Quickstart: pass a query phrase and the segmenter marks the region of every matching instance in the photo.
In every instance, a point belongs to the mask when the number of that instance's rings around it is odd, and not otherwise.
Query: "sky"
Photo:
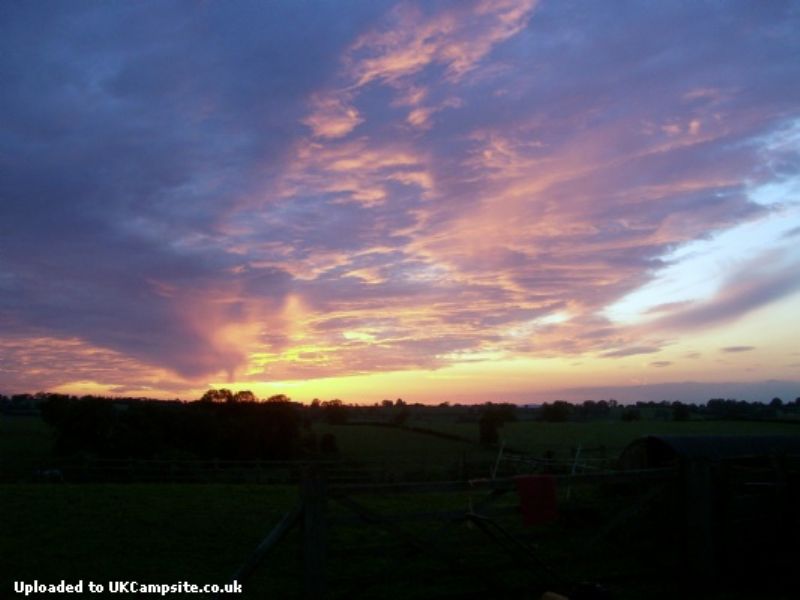
[[[253,390],[261,398],[284,392],[297,401],[335,398],[364,404],[397,397],[420,403],[599,399],[704,401],[713,396],[763,400],[800,397],[800,9],[795,2],[573,2],[568,0],[171,2],[2,2],[0,10],[0,393],[48,391],[193,399],[210,387]]]

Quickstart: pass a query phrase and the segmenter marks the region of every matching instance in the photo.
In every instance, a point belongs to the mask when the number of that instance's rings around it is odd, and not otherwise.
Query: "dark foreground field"
[[[752,598],[754,593],[771,598],[793,598],[778,577],[760,582],[744,576],[742,585],[697,588],[685,563],[687,548],[683,522],[673,519],[669,507],[677,498],[667,485],[659,482],[610,485],[560,484],[557,489],[559,517],[556,522],[525,527],[514,508],[519,502],[513,490],[498,497],[485,512],[493,517],[487,524],[461,520],[449,522],[422,518],[432,511],[467,512],[488,498],[486,489],[403,494],[388,491],[357,498],[355,508],[332,500],[327,503],[324,578],[329,598],[349,598],[534,598],[545,589],[566,589],[581,581],[599,582],[617,598]],[[12,581],[113,581],[223,583],[238,569],[265,536],[298,501],[299,484],[267,485],[220,483],[48,483],[28,472],[32,464],[47,464],[51,432],[36,418],[19,417],[2,421],[0,447],[6,483],[0,485],[0,587],[2,597],[13,597]],[[393,482],[407,473],[453,479],[466,464],[472,476],[489,477],[498,449],[478,446],[476,425],[467,423],[411,423],[407,426],[459,435],[463,441],[408,430],[373,426],[314,424],[320,433],[334,432],[339,443],[339,460],[365,467],[363,472],[386,472]],[[567,459],[577,447],[600,448],[609,455],[644,433],[693,434],[796,434],[794,424],[735,422],[639,422],[507,423],[501,433],[507,446],[537,455],[548,450]],[[290,598],[303,596],[303,542],[297,528],[278,544],[244,584],[244,598]],[[775,564],[777,574],[786,566]]]

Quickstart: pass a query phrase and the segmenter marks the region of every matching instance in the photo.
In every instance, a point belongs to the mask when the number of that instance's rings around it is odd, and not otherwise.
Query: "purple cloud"
[[[640,346],[636,346],[634,347],[628,347],[602,353],[601,356],[605,358],[618,358],[636,355],[656,353],[660,351],[660,347]]]
[[[720,290],[708,300],[679,307],[678,309],[655,320],[649,328],[656,330],[689,330],[709,327],[730,322],[756,309],[790,295],[800,289],[800,279],[797,275],[800,270],[800,266],[794,256],[787,252],[775,252],[771,251],[750,261],[731,274]]]
[[[703,303],[661,305],[650,328],[625,327],[598,316],[604,308],[651,280],[675,248],[769,213],[749,196],[753,186],[786,180],[800,171],[800,161],[791,144],[772,149],[764,140],[800,119],[800,80],[798,14],[787,5],[663,3],[574,9],[564,2],[501,2],[239,3],[192,7],[183,4],[7,6],[0,24],[0,110],[7,125],[0,134],[0,340],[8,374],[75,368],[83,379],[108,381],[119,390],[201,384],[212,377],[301,378],[414,368],[440,368],[469,355],[536,356],[593,353],[609,358],[657,352],[673,333],[727,323],[800,289],[796,263],[788,258],[735,272],[715,297]],[[94,348],[121,372],[128,364],[132,379],[91,370],[83,357]],[[23,339],[41,340],[25,361]],[[51,356],[41,339],[64,345]]]

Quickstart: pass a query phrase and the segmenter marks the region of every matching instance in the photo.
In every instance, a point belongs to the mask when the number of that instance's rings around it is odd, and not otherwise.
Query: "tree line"
[[[763,420],[791,416],[800,416],[800,396],[790,403],[776,397],[767,403],[746,401],[733,399],[714,398],[703,404],[691,404],[678,401],[642,402],[626,405],[619,405],[615,400],[587,401],[579,404],[562,401],[543,404],[539,409],[537,419],[544,421],[556,422],[597,420],[617,417],[623,421],[634,421],[643,419],[685,421],[695,418],[726,420]]]
[[[316,457],[337,453],[336,439],[330,434],[318,435],[313,432],[299,405],[284,397],[275,397],[263,402],[241,396],[237,400],[215,401],[207,398],[192,402],[180,402],[137,399],[115,400],[93,396],[75,397],[60,395],[50,395],[38,405],[42,419],[53,427],[55,432],[54,453],[61,455],[83,454],[107,458],[135,458],[139,459],[168,458],[240,460],[275,460]]]
[[[520,420],[536,420],[552,422],[607,420],[635,421],[640,419],[685,421],[691,419],[760,420],[781,418],[800,419],[800,398],[787,402],[777,397],[766,403],[714,398],[703,404],[662,401],[622,405],[613,399],[575,403],[557,401],[540,405],[519,405],[489,402],[476,405],[449,404],[427,405],[407,403],[400,398],[367,405],[349,405],[338,399],[300,404],[281,393],[260,401],[253,392],[246,390],[236,392],[223,388],[207,390],[198,400],[187,402],[131,398],[81,397],[52,393],[0,395],[0,408],[4,414],[40,414],[55,430],[55,452],[64,455],[86,454],[117,458],[159,458],[284,459],[335,455],[338,443],[332,433],[316,434],[312,426],[315,421],[338,425],[357,423],[404,427],[415,421],[471,422],[478,425],[481,443],[493,444],[499,439],[498,429],[505,423]]]

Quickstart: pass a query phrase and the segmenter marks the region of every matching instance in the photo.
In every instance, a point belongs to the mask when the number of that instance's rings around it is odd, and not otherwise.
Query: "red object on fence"
[[[551,475],[528,475],[513,478],[520,498],[522,518],[525,526],[533,526],[548,523],[557,519],[556,479]]]

